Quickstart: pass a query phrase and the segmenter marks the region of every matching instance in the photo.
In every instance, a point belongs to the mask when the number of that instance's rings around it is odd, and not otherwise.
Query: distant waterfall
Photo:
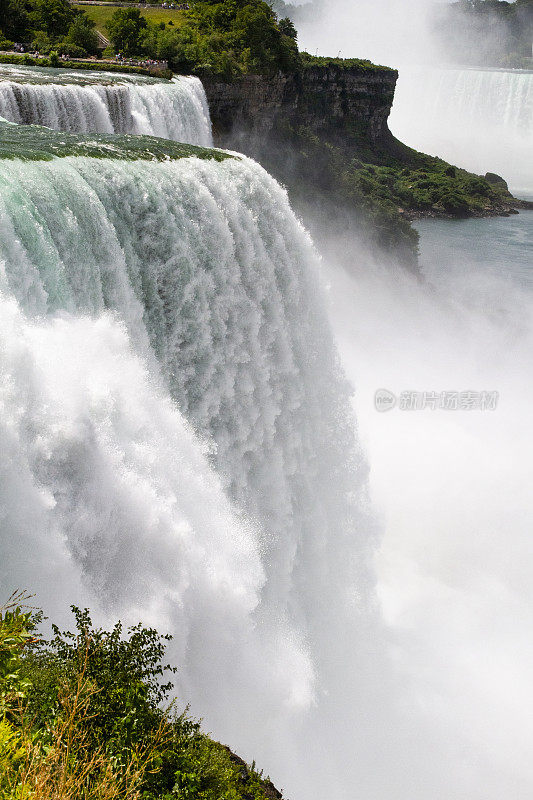
[[[394,134],[408,145],[444,158],[458,165],[481,174],[490,171],[499,173],[515,187],[533,190],[533,73],[520,71],[457,69],[405,68],[401,72],[390,121],[390,127]]]
[[[59,131],[78,132],[147,134],[183,142],[205,146],[213,145],[208,107],[202,84],[198,78],[182,76],[175,78],[170,82],[140,77],[138,81],[125,80],[113,74],[99,73],[89,78],[64,71],[49,73],[41,69],[4,68],[0,66],[0,116],[15,123],[42,125]]]

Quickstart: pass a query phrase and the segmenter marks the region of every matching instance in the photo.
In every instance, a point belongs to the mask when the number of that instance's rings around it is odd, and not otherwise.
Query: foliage
[[[31,10],[28,17],[33,30],[44,31],[55,40],[59,37],[65,36],[68,32],[75,18],[80,13],[66,0],[32,0]]]
[[[51,641],[37,640],[34,629],[39,619],[32,610],[20,608],[21,595],[16,595],[0,616],[0,685],[5,709],[0,714],[0,797],[4,800],[165,800],[274,800],[282,797],[267,779],[201,730],[200,725],[185,713],[176,716],[171,707],[164,709],[172,685],[163,676],[176,670],[163,665],[164,648],[171,637],[159,635],[154,629],[136,625],[125,631],[119,622],[109,631],[94,626],[88,611],[73,607],[76,624],[75,632],[61,631],[54,625]]]
[[[64,41],[64,45],[73,45],[83,51],[82,56],[88,54],[98,54],[98,40],[95,23],[84,14],[78,14],[74,19],[70,26],[66,37]],[[74,56],[74,51],[66,49],[65,52]]]
[[[180,25],[172,26],[162,18],[151,23],[138,9],[120,9],[114,12],[105,27],[116,50],[128,55],[142,55],[168,61],[171,68],[178,72],[209,73],[230,80],[249,72],[272,75],[279,71],[288,72],[299,68],[299,57],[294,26],[287,18],[278,23],[276,16],[268,4],[260,0],[223,0],[219,2],[201,0],[180,15]]]
[[[30,23],[27,8],[27,4],[25,0],[0,0],[0,29],[8,40],[20,41],[27,35],[30,28]]]
[[[40,53],[46,55],[48,55],[52,49],[53,45],[51,37],[44,31],[36,31],[33,39],[31,44],[32,50]]]
[[[160,684],[160,678],[171,668],[160,663],[165,651],[164,642],[171,640],[170,636],[160,636],[155,630],[137,625],[127,630],[128,638],[122,638],[123,628],[119,621],[111,631],[93,627],[88,611],[73,607],[77,630],[75,633],[60,630],[53,625],[54,638],[42,645],[31,662],[41,675],[51,674],[54,682],[60,665],[65,679],[74,684],[80,674],[98,688],[88,704],[88,717],[96,722],[88,724],[87,731],[90,741],[97,745],[117,743],[120,748],[130,747],[141,731],[153,724],[154,711],[167,697],[173,683]],[[57,704],[57,684],[51,687],[41,686],[38,702],[39,708],[33,709],[36,714],[43,712],[43,698],[47,698],[45,708],[46,713]]]
[[[17,703],[25,698],[25,693],[30,684],[22,677],[23,659],[24,649],[34,640],[32,614],[31,610],[24,611],[21,606],[26,597],[23,593],[16,592],[9,599],[6,605],[0,609],[0,715],[4,715],[14,711]]]
[[[10,50],[14,47],[14,43],[10,40],[5,38],[2,32],[0,30],[0,50]]]
[[[140,52],[140,37],[141,33],[147,26],[146,20],[141,14],[139,8],[119,8],[113,14],[107,25],[107,29],[110,39],[116,50],[121,52],[128,56],[134,55]]]
[[[83,58],[87,56],[87,52],[84,48],[72,43],[67,39],[66,39],[54,48],[57,55],[64,55],[73,58]],[[50,55],[51,62],[52,60],[52,52]]]
[[[365,59],[350,58],[348,59],[318,56],[312,55],[304,51],[300,55],[300,64],[303,69],[309,69],[315,67],[330,67],[342,70],[357,70],[363,72],[385,71],[397,74],[396,70],[394,70],[387,66],[377,65],[370,61]]]
[[[287,17],[285,17],[279,20],[278,25],[280,31],[283,35],[288,37],[296,41],[297,39],[297,31],[295,26],[291,19]]]
[[[514,205],[504,181],[495,176],[489,180],[452,166],[441,160],[411,150],[392,139],[384,145],[369,145],[368,137],[363,133],[344,138],[322,131],[319,136],[309,128],[281,120],[275,130],[277,146],[261,152],[261,163],[280,180],[290,187],[292,198],[296,205],[309,206],[309,198],[318,193],[334,224],[338,218],[350,218],[371,246],[390,252],[410,265],[415,262],[418,245],[418,235],[410,223],[412,219],[425,216],[458,217],[506,212]]]
[[[0,0],[0,28],[3,33],[0,38],[9,37],[6,41],[1,43],[4,49],[14,41],[30,43],[33,50],[46,55],[54,50],[60,53],[66,53],[74,57],[84,57],[87,53],[98,54],[98,42],[94,23],[83,13],[70,4],[67,0]]]

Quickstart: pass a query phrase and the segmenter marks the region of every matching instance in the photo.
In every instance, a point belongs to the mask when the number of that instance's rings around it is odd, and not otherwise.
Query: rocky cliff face
[[[358,172],[367,164],[387,164],[395,159],[399,144],[389,131],[387,122],[392,106],[398,72],[362,62],[356,64],[333,60],[320,64],[306,64],[298,74],[267,77],[250,75],[230,84],[208,78],[203,80],[211,113],[215,145],[245,153],[259,162],[288,189],[293,207],[318,242],[338,226],[340,232],[349,229],[358,235],[371,250],[384,251],[392,258],[415,270],[417,262],[417,233],[380,191],[376,196],[366,196],[373,191],[375,176],[359,178]]]
[[[265,141],[290,128],[304,128],[310,133],[345,148],[356,148],[363,140],[370,146],[385,145],[390,137],[387,121],[392,105],[397,77],[397,71],[381,68],[343,67],[333,65],[309,67],[294,75],[282,75],[272,78],[251,75],[229,84],[206,79],[204,82],[212,118],[216,145],[223,147],[239,147],[254,156],[260,143],[264,147]]]

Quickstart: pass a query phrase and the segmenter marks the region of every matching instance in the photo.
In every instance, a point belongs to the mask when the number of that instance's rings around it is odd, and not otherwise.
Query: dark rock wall
[[[295,75],[279,75],[273,78],[250,75],[232,83],[224,83],[205,78],[204,83],[211,113],[216,145],[223,147],[233,147],[248,143],[244,150],[253,154],[253,143],[269,138],[288,125],[302,127],[323,139],[346,148],[366,140],[368,145],[385,145],[391,137],[386,123],[392,106],[398,73],[394,70],[327,67],[316,66]]]

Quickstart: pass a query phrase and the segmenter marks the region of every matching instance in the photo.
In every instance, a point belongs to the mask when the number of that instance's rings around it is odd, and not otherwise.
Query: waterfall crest
[[[203,86],[198,78],[186,76],[175,77],[172,82],[136,76],[135,82],[111,73],[78,75],[64,70],[49,73],[39,68],[11,68],[3,66],[0,70],[0,116],[14,123],[41,125],[60,131],[82,133],[145,134],[203,146],[212,146],[212,138],[209,112]]]

